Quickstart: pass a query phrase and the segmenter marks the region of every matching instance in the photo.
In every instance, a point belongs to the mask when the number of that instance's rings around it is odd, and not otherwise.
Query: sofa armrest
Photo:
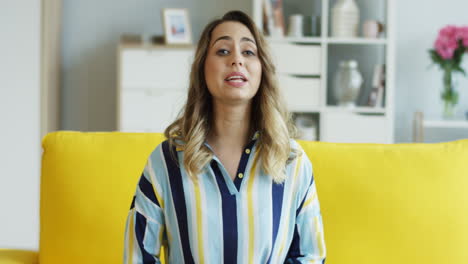
[[[3,264],[38,264],[38,258],[39,252],[35,251],[26,250],[10,249],[1,249],[0,247],[0,263]]]

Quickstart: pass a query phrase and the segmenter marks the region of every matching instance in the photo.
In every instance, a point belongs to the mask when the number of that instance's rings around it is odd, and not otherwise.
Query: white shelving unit
[[[279,38],[267,37],[277,64],[279,82],[288,103],[289,109],[295,113],[310,115],[317,120],[319,141],[359,143],[394,143],[394,123],[395,57],[395,41],[394,20],[395,0],[357,0],[360,10],[360,30],[364,21],[370,19],[377,20],[384,23],[385,31],[381,38],[371,39],[361,37],[351,38],[339,38],[331,37],[330,22],[331,7],[339,0],[283,0],[284,19],[287,24],[289,15],[300,13],[305,16],[316,15],[321,15],[321,36],[287,37]],[[370,107],[359,105],[353,108],[344,108],[335,105],[330,95],[332,81],[340,60],[346,60],[353,59],[358,61],[360,70],[364,78],[363,92],[360,96],[361,103],[365,99],[370,88],[374,66],[379,63],[386,64],[386,77],[385,98],[383,106]],[[253,17],[258,27],[262,28],[262,0],[253,0]]]

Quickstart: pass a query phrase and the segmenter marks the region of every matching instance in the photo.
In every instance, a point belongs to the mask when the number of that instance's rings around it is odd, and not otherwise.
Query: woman
[[[187,102],[179,118],[166,129],[165,136],[169,139],[157,146],[150,156],[139,182],[127,221],[125,241],[125,263],[159,263],[162,244],[166,250],[166,260],[170,263],[322,263],[326,260],[322,221],[311,164],[304,152],[292,138],[294,129],[280,96],[275,76],[275,68],[268,53],[265,41],[250,18],[240,11],[231,11],[206,26],[198,43],[191,71],[189,92]]]

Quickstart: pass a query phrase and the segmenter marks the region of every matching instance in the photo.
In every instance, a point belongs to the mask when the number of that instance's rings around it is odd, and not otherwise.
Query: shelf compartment
[[[274,61],[277,66],[277,72],[282,74],[303,75],[321,75],[321,65],[322,47],[318,45],[301,45],[290,43],[270,43],[271,48]]]
[[[358,5],[360,12],[358,27],[358,37],[363,37],[362,28],[363,23],[367,20],[376,20],[384,24],[384,32],[379,37],[386,38],[388,30],[388,20],[387,15],[388,1],[392,0],[381,0],[377,1],[373,0],[360,0],[356,2]],[[335,5],[339,0],[329,0],[328,19],[328,36],[333,38],[332,33],[332,10]]]
[[[279,74],[278,77],[280,88],[290,111],[303,111],[308,110],[312,111],[319,107],[319,92],[321,84],[321,80],[317,78],[311,78],[291,76],[292,75]]]
[[[388,118],[389,117],[383,116],[363,115],[343,112],[329,112],[321,114],[321,128],[322,134],[321,141],[351,143],[391,143],[391,136]]]
[[[333,99],[332,92],[335,75],[339,68],[340,61],[345,60],[356,60],[358,63],[358,68],[362,75],[364,81],[355,105],[358,107],[367,107],[367,101],[372,87],[372,83],[375,65],[380,64],[386,64],[386,46],[380,46],[344,45],[332,45],[328,46],[327,85],[326,93],[327,106],[337,106],[337,102]],[[386,95],[383,99],[384,104],[378,107],[385,107]]]

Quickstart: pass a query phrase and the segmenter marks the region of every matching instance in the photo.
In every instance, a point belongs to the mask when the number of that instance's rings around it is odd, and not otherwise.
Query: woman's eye
[[[230,52],[229,51],[225,49],[221,49],[217,51],[217,54],[220,55],[226,55]]]
[[[248,50],[244,51],[245,54],[249,56],[253,56],[256,54],[254,52],[250,50]]]

